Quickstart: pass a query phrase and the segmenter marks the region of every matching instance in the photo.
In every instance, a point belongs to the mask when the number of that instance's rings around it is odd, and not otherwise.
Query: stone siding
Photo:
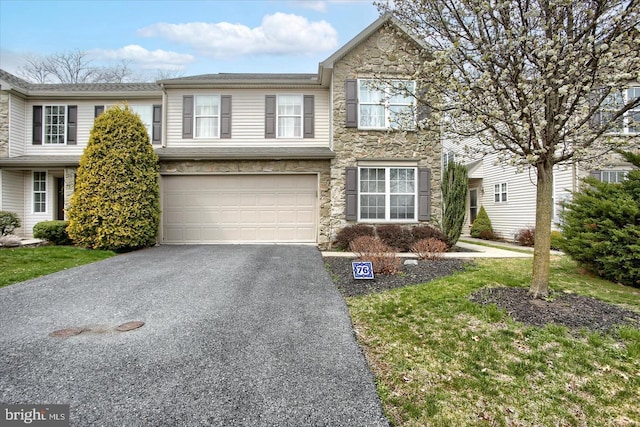
[[[257,161],[243,160],[231,161],[169,161],[160,163],[160,174],[196,174],[200,173],[207,174],[244,174],[253,173],[257,174],[266,173],[272,174],[283,173],[302,173],[319,174],[319,198],[318,243],[321,248],[327,248],[330,241],[331,231],[330,214],[331,210],[330,173],[330,164],[328,160],[263,160]]]
[[[67,213],[69,208],[71,204],[71,198],[75,190],[75,183],[77,171],[77,168],[65,168],[64,171],[64,215],[65,219],[68,219]]]
[[[400,58],[419,58],[419,51],[414,42],[397,31],[394,27],[387,25],[369,37],[345,56],[334,64],[333,77],[333,149],[336,155],[331,164],[331,226],[333,234],[349,223],[345,219],[345,168],[358,166],[358,160],[414,160],[417,166],[431,169],[431,219],[437,221],[441,216],[441,148],[439,132],[423,130],[411,131],[389,131],[363,130],[345,127],[346,115],[345,81],[349,79],[364,78],[399,78],[412,79],[412,61],[405,61]]]
[[[9,157],[9,94],[0,90],[0,158]]]

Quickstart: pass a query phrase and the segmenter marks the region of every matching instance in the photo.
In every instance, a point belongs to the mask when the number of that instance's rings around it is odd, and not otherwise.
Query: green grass
[[[41,246],[43,247],[6,249],[0,250],[0,287],[27,280],[59,271],[105,259],[115,255],[115,253],[108,251],[90,250],[67,246]]]
[[[475,266],[464,272],[429,283],[347,300],[357,335],[377,379],[379,392],[387,415],[395,426],[429,426],[494,425],[498,426],[587,425],[639,425],[640,407],[636,402],[640,385],[640,329],[626,326],[610,334],[591,333],[586,331],[570,333],[566,328],[555,325],[538,328],[515,322],[503,311],[493,306],[479,306],[467,300],[471,293],[485,286],[526,286],[531,276],[531,259],[478,259]],[[553,259],[551,276],[552,290],[585,294],[640,311],[640,294],[638,289],[623,287],[585,275],[566,256]]]

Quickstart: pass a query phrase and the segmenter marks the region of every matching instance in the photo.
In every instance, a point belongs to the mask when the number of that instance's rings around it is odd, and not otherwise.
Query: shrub
[[[374,273],[381,274],[394,274],[398,272],[400,267],[401,261],[398,257],[394,249],[385,244],[377,238],[369,236],[362,236],[353,240],[350,245],[351,251],[355,253],[358,259],[365,261],[371,261]]]
[[[517,232],[515,236],[515,240],[520,246],[524,246],[533,247],[535,243],[535,228],[525,228],[527,229],[522,229]]]
[[[53,221],[45,221],[37,223],[33,228],[33,234],[35,238],[44,239],[56,245],[71,245],[72,243],[66,230],[68,226],[69,221],[55,220]]]
[[[411,251],[417,254],[420,259],[425,259],[436,260],[442,258],[442,254],[448,250],[448,245],[444,241],[434,238],[429,238],[427,239],[423,239],[416,242],[411,246]]]
[[[0,211],[0,236],[10,235],[15,229],[20,227],[21,223],[19,217],[15,213],[7,211]]]
[[[471,237],[490,240],[494,240],[495,236],[492,227],[491,222],[483,206],[479,210],[478,214],[473,223],[470,230]]]
[[[559,250],[563,250],[564,241],[564,237],[560,231],[554,231],[551,231],[551,243],[550,245],[551,249],[561,251]]]
[[[574,194],[563,214],[563,235],[565,240],[563,250],[588,270],[609,280],[640,288],[640,170],[634,170],[629,173],[624,181],[618,184],[605,183],[590,179],[586,180],[589,186],[584,188],[582,192]],[[640,167],[640,157],[633,163]]]
[[[387,224],[383,225],[376,226],[376,232],[381,241],[392,248],[397,248],[398,251],[405,252],[409,251],[414,239],[411,230],[408,229],[396,224]]]
[[[444,233],[440,230],[432,226],[426,225],[421,226],[412,227],[412,231],[413,238],[415,243],[421,240],[428,239],[432,238],[440,240],[448,244],[447,238]]]
[[[12,247],[16,247],[20,246],[21,239],[19,236],[8,234],[0,236],[0,246],[8,248]]]
[[[117,105],[108,109],[96,119],[87,145],[81,158],[77,173],[76,190],[72,197],[69,212],[69,236],[80,246],[99,249],[123,251],[149,246],[155,243],[159,225],[160,214],[158,176],[158,159],[150,143],[147,131],[139,116],[126,105]]]
[[[336,238],[335,243],[337,248],[345,250],[349,249],[352,241],[359,237],[364,236],[375,237],[375,228],[372,226],[364,224],[353,224],[355,225],[350,225],[343,228],[338,232]]]
[[[461,163],[449,162],[445,171],[441,185],[443,205],[443,215],[442,226],[443,232],[446,237],[444,240],[452,247],[456,244],[461,234],[464,223],[466,211],[466,202],[468,186],[467,168]]]

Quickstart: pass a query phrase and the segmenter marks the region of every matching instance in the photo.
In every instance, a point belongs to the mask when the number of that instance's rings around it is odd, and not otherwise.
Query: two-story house
[[[33,225],[44,220],[63,219],[74,188],[75,172],[95,117],[111,105],[126,100],[147,126],[151,141],[160,159],[161,217],[159,243],[210,243],[275,242],[314,243],[326,248],[339,229],[354,222],[415,224],[440,217],[440,188],[441,155],[439,135],[417,127],[416,98],[393,89],[400,86],[418,91],[403,58],[419,58],[419,42],[392,17],[384,15],[319,65],[317,74],[210,74],[139,84],[32,84],[0,70],[0,209],[16,212],[22,220],[21,236],[31,236]],[[396,117],[414,114],[411,123],[399,123]]]

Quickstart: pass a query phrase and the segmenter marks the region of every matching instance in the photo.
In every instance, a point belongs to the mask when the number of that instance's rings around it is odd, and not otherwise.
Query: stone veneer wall
[[[5,92],[0,91],[0,158],[5,157],[9,157],[9,144],[8,146],[9,138],[9,94]]]
[[[64,168],[64,208],[65,212],[64,215],[67,220],[67,212],[70,206],[71,202],[71,197],[75,190],[75,183],[77,171],[77,168]]]
[[[170,175],[175,174],[248,174],[277,173],[316,173],[319,177],[319,230],[318,243],[321,248],[327,247],[331,236],[330,222],[331,202],[329,160],[229,160],[227,161],[160,161],[160,174]]]
[[[411,78],[411,61],[404,63],[400,58],[420,58],[419,51],[413,42],[387,24],[334,64],[333,77],[333,149],[336,155],[331,164],[331,189],[332,199],[331,211],[333,238],[338,230],[348,224],[345,218],[345,167],[356,167],[358,160],[405,160],[410,159],[417,162],[417,166],[431,168],[431,218],[438,221],[441,217],[441,148],[439,132],[423,130],[407,132],[403,131],[381,131],[361,130],[345,127],[346,113],[345,83],[346,79],[382,77]]]

